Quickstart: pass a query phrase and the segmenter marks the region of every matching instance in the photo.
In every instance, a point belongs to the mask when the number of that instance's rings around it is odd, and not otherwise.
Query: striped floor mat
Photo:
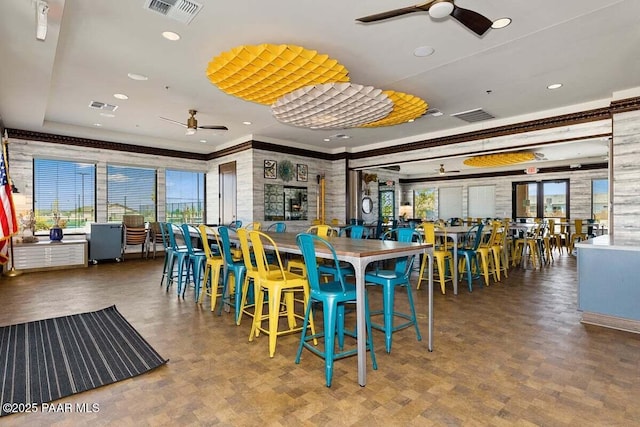
[[[0,402],[2,406],[1,415],[24,411],[24,405],[44,403],[145,373],[167,362],[142,337],[117,310],[115,305],[98,311],[0,327]]]

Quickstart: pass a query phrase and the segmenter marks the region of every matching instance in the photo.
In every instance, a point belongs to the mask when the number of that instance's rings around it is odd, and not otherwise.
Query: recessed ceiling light
[[[94,126],[99,127],[101,127],[103,125],[99,123],[94,123]]]
[[[125,94],[117,93],[113,95],[116,98],[122,100],[126,100],[130,98]]]
[[[560,83],[554,83],[556,84],[551,84],[547,86],[547,89],[553,90],[562,87],[562,84]]]
[[[427,46],[421,46],[414,49],[414,56],[419,57],[424,57],[432,55],[435,51],[433,47]]]
[[[324,138],[323,141],[328,142],[330,142],[330,138]]]
[[[205,143],[208,141],[205,139],[201,139],[200,141],[201,143]]]
[[[503,28],[507,26],[512,22],[511,18],[506,17],[497,19],[492,23],[491,28],[494,29],[499,29]]]
[[[127,74],[130,79],[141,81],[145,81],[148,80],[148,76],[140,74],[134,73],[129,73]]]
[[[168,31],[166,31],[162,33],[162,36],[166,39],[172,41],[176,41],[180,39],[181,38],[180,35],[174,32]]]
[[[115,117],[115,115],[111,113],[105,113],[104,112],[100,113],[101,116],[111,118]]]
[[[253,123],[249,121],[243,121],[242,123],[245,125],[250,125]]]
[[[411,123],[415,121],[415,119],[410,119],[406,122]]]

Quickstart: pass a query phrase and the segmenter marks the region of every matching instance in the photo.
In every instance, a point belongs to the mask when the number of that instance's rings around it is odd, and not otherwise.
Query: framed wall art
[[[308,180],[308,166],[305,164],[297,164],[296,173],[296,177],[297,181],[302,181],[307,182]]]
[[[264,178],[269,179],[276,179],[277,177],[277,162],[274,160],[264,160]]]

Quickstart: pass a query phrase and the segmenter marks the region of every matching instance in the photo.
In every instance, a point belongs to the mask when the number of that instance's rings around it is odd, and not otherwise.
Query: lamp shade
[[[291,45],[260,44],[256,45],[239,46],[220,54],[209,62],[206,73],[210,81],[224,92],[246,100],[266,105],[270,105],[283,95],[308,85],[321,84],[331,82],[349,82],[348,72],[345,67],[326,55],[299,46]]]
[[[277,120],[286,124],[314,129],[341,129],[358,126],[362,124],[378,120],[388,115],[393,110],[393,101],[379,89],[352,83],[327,83],[319,85],[306,86],[281,97],[271,107],[272,113]]]
[[[535,153],[524,151],[513,152],[499,153],[475,156],[464,160],[463,163],[468,166],[477,167],[495,167],[527,162],[535,159]]]
[[[428,104],[419,97],[405,93],[388,90],[383,92],[393,103],[393,111],[387,116],[374,122],[364,124],[359,127],[379,127],[396,125],[404,123],[424,115],[428,108]]]

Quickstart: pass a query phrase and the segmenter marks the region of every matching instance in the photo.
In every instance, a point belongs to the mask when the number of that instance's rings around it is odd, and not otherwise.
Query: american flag
[[[12,195],[12,188],[9,179],[5,155],[5,144],[2,142],[2,149],[0,155],[0,264],[6,264],[9,259],[8,254],[9,240],[13,235],[17,233],[18,229]]]

